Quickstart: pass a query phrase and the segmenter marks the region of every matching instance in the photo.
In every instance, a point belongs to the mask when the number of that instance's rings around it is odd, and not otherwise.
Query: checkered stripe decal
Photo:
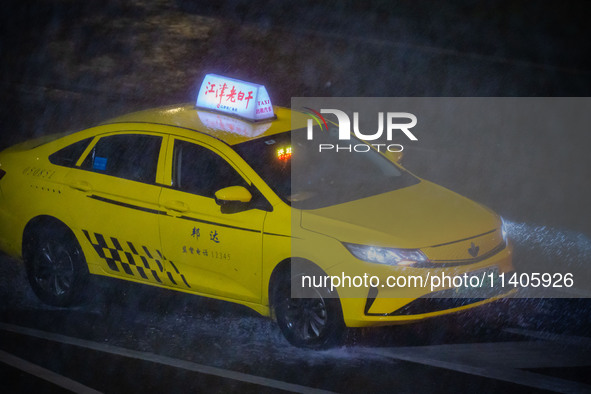
[[[120,242],[117,238],[113,237],[108,238],[101,234],[95,233],[91,234],[86,230],[82,230],[85,236],[94,248],[100,258],[105,260],[109,269],[113,271],[151,281],[151,277],[159,283],[170,284],[176,286],[183,286],[190,287],[183,274],[181,274],[173,262],[166,259],[158,249],[155,249],[153,254],[147,246],[136,248],[132,242]],[[164,269],[163,263],[168,261],[174,270],[174,272],[166,271]]]

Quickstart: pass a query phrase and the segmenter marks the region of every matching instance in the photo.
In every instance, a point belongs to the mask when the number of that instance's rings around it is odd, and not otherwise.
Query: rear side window
[[[88,138],[65,147],[56,152],[49,156],[49,160],[52,164],[69,167],[73,167],[76,163],[85,150],[92,140],[92,138]]]
[[[157,164],[160,148],[162,141],[162,137],[158,136],[139,134],[124,134],[104,137],[99,140],[85,159],[82,168],[87,170],[134,181],[146,183],[155,183]]]

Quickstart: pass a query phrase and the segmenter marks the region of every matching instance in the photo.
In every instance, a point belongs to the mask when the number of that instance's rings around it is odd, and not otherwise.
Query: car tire
[[[292,274],[296,280],[305,273],[297,271],[292,272],[289,266],[280,271],[274,279],[271,295],[271,301],[279,327],[286,339],[294,346],[313,349],[325,349],[340,345],[343,339],[345,328],[340,302],[336,294],[324,288],[312,289],[315,294],[313,298],[292,298],[291,290]]]
[[[84,255],[76,238],[69,229],[61,226],[48,226],[37,229],[27,240],[23,251],[28,280],[34,292],[40,300],[47,304],[61,307],[71,305],[80,301],[83,288],[89,275]]]

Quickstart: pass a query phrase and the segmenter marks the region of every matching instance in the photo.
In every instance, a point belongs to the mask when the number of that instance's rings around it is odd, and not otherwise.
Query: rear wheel
[[[83,253],[75,237],[70,230],[64,227],[52,227],[41,227],[30,237],[24,249],[24,256],[29,282],[36,295],[45,303],[57,306],[67,306],[79,301],[81,293],[88,276],[88,271]]]
[[[291,271],[289,267],[283,269],[275,278],[272,291],[272,303],[279,327],[288,341],[294,346],[319,349],[337,346],[341,343],[345,329],[340,302],[335,293],[331,293],[328,289],[321,288],[307,289],[314,291],[310,298],[292,298],[291,287]],[[304,274],[296,271],[294,275],[296,280]]]

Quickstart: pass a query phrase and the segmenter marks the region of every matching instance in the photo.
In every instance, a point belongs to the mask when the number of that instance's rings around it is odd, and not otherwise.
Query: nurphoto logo
[[[380,139],[385,132],[388,141],[392,141],[395,132],[402,132],[410,141],[418,141],[417,137],[409,130],[417,124],[417,119],[414,114],[406,112],[386,112],[385,128],[384,125],[384,112],[378,112],[378,127],[377,131],[370,133],[361,132],[359,125],[359,112],[353,112],[353,127],[351,130],[351,121],[348,115],[343,111],[336,109],[320,109],[320,112],[314,110],[306,107],[305,113],[313,118],[307,120],[307,140],[313,140],[314,136],[314,120],[321,130],[329,130],[328,123],[322,114],[331,114],[336,116],[338,124],[338,141],[350,141],[352,132],[358,139],[365,141],[374,141]],[[321,143],[319,146],[319,152],[327,150],[353,152],[366,152],[371,149],[370,145],[361,143],[359,144],[337,144]],[[392,144],[377,143],[371,144],[377,151],[402,152],[403,146],[399,144]],[[406,122],[399,122],[406,119]]]

